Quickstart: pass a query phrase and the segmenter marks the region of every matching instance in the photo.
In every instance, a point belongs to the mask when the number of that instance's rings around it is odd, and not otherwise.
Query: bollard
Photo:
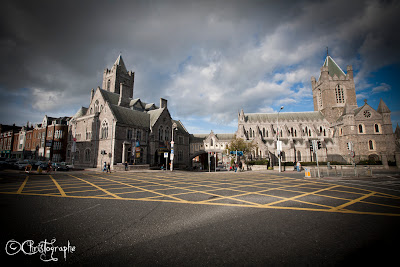
[[[343,166],[341,166],[341,177],[343,177]]]

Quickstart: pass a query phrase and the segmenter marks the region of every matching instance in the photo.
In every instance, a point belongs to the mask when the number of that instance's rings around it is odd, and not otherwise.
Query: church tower
[[[133,71],[128,72],[126,68],[123,60],[121,54],[119,56],[113,65],[111,69],[105,69],[103,73],[103,78],[102,89],[115,93],[120,94],[120,84],[122,83],[128,87],[128,92],[127,96],[130,98],[133,98],[134,75]]]
[[[322,113],[329,122],[334,122],[343,114],[346,105],[350,108],[354,109],[357,108],[357,104],[353,74],[353,70],[351,65],[347,66],[347,74],[339,67],[333,59],[328,54],[321,69],[321,73],[317,81],[314,76],[311,78],[314,107],[314,111],[321,111]]]

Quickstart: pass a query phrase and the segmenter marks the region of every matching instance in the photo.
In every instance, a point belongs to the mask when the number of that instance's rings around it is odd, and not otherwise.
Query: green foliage
[[[229,151],[243,151],[244,154],[251,152],[254,148],[255,146],[252,141],[250,143],[240,138],[235,137],[235,139],[232,139],[228,147]]]

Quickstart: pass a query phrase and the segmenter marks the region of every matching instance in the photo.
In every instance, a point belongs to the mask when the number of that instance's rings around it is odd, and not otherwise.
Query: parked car
[[[22,170],[24,170],[28,164],[30,164],[29,160],[25,160],[23,161],[19,161],[14,164],[14,166],[18,167],[17,168],[17,169]]]
[[[62,163],[53,163],[52,166],[53,170],[58,171],[68,171],[69,169],[69,167],[67,166],[65,162],[60,162]]]

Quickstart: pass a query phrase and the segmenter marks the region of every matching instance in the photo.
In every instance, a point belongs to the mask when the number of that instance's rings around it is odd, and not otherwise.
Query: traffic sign
[[[168,152],[164,152],[164,158],[168,158]]]

